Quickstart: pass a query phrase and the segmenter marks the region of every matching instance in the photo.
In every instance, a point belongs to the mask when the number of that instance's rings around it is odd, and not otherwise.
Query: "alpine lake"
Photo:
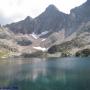
[[[84,58],[85,57],[78,58],[72,57],[70,58],[16,58],[0,59],[0,90],[90,90],[90,57]]]

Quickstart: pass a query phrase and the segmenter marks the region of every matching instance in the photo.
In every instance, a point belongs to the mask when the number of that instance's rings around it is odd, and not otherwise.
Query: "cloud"
[[[69,13],[71,8],[73,8],[80,5],[81,4],[87,0],[0,0],[0,23],[4,24],[3,23],[7,24],[5,23],[10,23],[12,21],[18,21],[25,18],[26,16],[30,16],[34,18],[35,17],[42,13],[49,4],[53,4],[61,11],[66,12],[64,13]],[[6,22],[5,20],[6,18]]]
[[[13,21],[8,18],[1,16],[0,17],[0,24],[3,25],[8,24],[6,23],[11,23]]]
[[[13,21],[9,18],[5,17],[3,13],[1,11],[0,14],[0,24],[3,25],[8,24],[6,23],[11,23]]]

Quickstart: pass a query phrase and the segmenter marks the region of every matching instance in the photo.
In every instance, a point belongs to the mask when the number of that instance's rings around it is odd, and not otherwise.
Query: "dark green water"
[[[1,90],[1,88],[9,88],[9,90],[90,90],[90,58],[58,58],[40,59],[37,58],[33,59],[13,59],[3,60],[5,59],[0,60],[0,89]]]

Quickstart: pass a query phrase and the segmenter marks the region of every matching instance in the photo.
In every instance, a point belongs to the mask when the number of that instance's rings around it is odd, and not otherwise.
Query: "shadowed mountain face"
[[[88,2],[86,2],[80,6],[75,8],[71,10],[68,18],[67,28],[66,33],[67,36],[71,35],[72,33],[78,31],[82,29],[82,26],[83,28],[85,24],[89,21],[90,21],[90,10],[89,12],[90,8],[90,1],[88,0],[86,1]]]
[[[90,1],[88,0],[87,2],[82,5],[71,10],[71,16],[73,14],[74,17],[75,15],[75,20],[79,23],[84,21],[85,22],[90,20],[90,10],[89,12],[90,8]],[[73,19],[74,19],[74,18],[73,17]]]
[[[23,20],[18,22],[6,25],[5,27],[7,27],[12,31],[15,33],[21,33],[25,34],[28,33],[32,33],[33,27],[33,19],[32,18],[28,16],[29,17],[27,17]]]
[[[33,32],[37,34],[39,34],[43,32],[48,31],[48,35],[49,34],[53,32],[61,30],[63,27],[64,29],[67,21],[68,15],[61,12],[53,5],[51,5],[47,7],[45,11],[46,12],[44,12],[40,15],[34,19],[33,19],[29,17],[26,18],[26,19],[19,22],[14,23],[6,25],[6,27],[7,27],[11,30],[16,33],[25,33],[23,34],[28,33],[33,33]]]
[[[32,18],[28,16],[26,19],[19,22],[14,23],[6,25],[6,27],[7,27],[12,31],[15,33],[32,34],[30,33],[40,34],[46,31],[49,32],[43,36],[46,37],[47,37],[54,32],[57,32],[62,30],[63,28],[65,31],[65,36],[68,36],[72,34],[72,33],[77,31],[81,29],[80,28],[84,26],[84,25],[81,24],[86,23],[89,21],[90,21],[90,11],[89,13],[90,7],[90,1],[88,0],[87,1],[87,2],[78,7],[75,8],[71,10],[70,14],[68,15],[59,11],[54,5],[52,5],[48,6],[44,12],[37,17],[33,19]]]
[[[35,18],[35,32],[38,34],[45,31],[53,32],[58,31],[65,27],[65,25],[68,15],[65,14],[59,11],[54,5],[50,5],[50,6],[46,8],[45,12],[44,12],[39,16]]]

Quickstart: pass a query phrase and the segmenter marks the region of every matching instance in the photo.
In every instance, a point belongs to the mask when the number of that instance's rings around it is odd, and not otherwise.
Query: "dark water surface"
[[[36,58],[32,59],[28,58],[30,59],[10,59],[6,60],[4,59],[0,60],[0,89],[1,90],[1,88],[8,88],[10,90],[90,90],[90,58],[56,58],[42,59]]]

